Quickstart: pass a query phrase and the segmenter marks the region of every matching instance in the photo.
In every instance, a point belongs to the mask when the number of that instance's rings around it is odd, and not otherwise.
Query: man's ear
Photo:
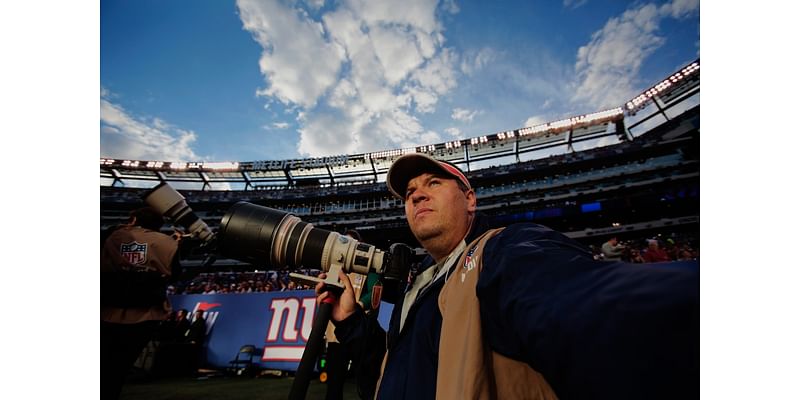
[[[475,212],[477,209],[477,200],[476,195],[473,189],[469,189],[465,194],[468,202],[468,211],[471,212]]]

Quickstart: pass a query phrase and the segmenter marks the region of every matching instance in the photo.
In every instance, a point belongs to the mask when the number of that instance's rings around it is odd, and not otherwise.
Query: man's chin
[[[441,230],[433,228],[421,228],[419,229],[413,232],[413,233],[417,240],[422,243],[423,242],[433,239],[437,237],[441,234]]]

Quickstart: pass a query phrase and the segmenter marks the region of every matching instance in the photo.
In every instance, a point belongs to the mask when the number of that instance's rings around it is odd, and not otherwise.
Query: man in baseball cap
[[[357,304],[352,285],[343,271],[338,275],[347,288],[334,303],[333,319],[339,341],[366,354],[384,356],[384,367],[372,366],[381,372],[374,397],[380,399],[426,400],[431,399],[556,399],[670,399],[696,396],[700,361],[695,351],[699,348],[699,263],[648,265],[596,261],[587,247],[549,228],[533,223],[517,223],[501,229],[490,229],[489,218],[478,213],[476,194],[464,173],[452,164],[418,153],[398,157],[389,169],[386,180],[389,191],[404,201],[405,214],[410,230],[429,254],[419,265],[411,279],[400,288],[384,340],[368,340],[370,331],[381,330]],[[320,283],[317,287],[318,302],[330,295]]]
[[[470,231],[477,207],[475,193],[463,172],[453,165],[419,153],[403,155],[393,163],[387,175],[387,185],[392,193],[405,201],[405,214],[411,231],[420,243],[424,247],[437,263],[441,263],[449,255],[454,252]]]
[[[390,168],[387,175],[387,185],[390,191],[399,198],[405,199],[406,186],[410,180],[424,172],[434,173],[453,178],[462,184],[465,190],[471,189],[471,185],[462,171],[452,164],[444,161],[440,161],[421,153],[413,153],[402,156],[395,161]]]

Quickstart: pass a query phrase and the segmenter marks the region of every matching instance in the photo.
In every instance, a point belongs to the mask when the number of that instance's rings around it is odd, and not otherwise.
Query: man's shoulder
[[[489,240],[501,241],[500,242],[512,240],[531,240],[548,239],[571,240],[561,233],[546,226],[533,223],[515,223],[506,227],[499,233]]]
[[[568,237],[562,233],[545,226],[534,223],[514,223],[503,229],[504,230],[487,241],[485,253],[496,254],[496,252],[507,252],[551,250],[560,250],[557,254],[574,254],[579,253],[583,255],[591,255],[591,251],[584,245]]]

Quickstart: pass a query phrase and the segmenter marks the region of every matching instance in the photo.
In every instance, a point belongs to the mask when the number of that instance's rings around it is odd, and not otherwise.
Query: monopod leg
[[[336,300],[332,297],[327,297],[319,305],[317,313],[314,318],[312,329],[295,376],[289,396],[289,400],[304,400],[309,386],[315,364],[324,343],[324,335],[332,313],[332,303]]]

